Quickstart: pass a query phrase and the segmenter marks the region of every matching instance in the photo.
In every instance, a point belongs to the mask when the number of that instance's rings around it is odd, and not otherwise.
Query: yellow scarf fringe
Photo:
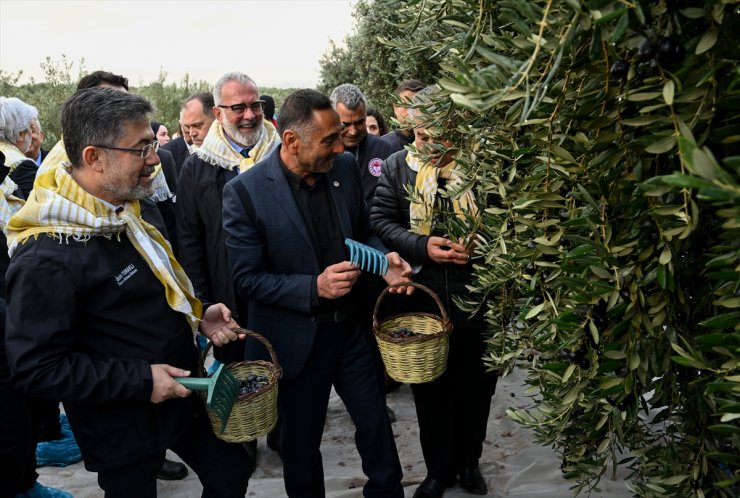
[[[25,205],[12,216],[6,230],[10,255],[29,238],[45,234],[54,237],[84,241],[93,236],[117,236],[124,232],[135,248],[164,287],[167,301],[171,308],[186,315],[194,333],[197,328],[202,312],[202,305],[195,296],[191,282],[173,255],[169,244],[159,231],[141,218],[139,201],[127,202],[123,211],[117,214],[110,206],[83,190],[67,171],[68,164],[62,164],[37,176],[35,185]]]

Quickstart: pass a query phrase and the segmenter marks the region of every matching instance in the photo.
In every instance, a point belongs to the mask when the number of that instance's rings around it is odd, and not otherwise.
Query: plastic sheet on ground
[[[573,496],[570,486],[574,483],[562,479],[559,459],[552,449],[534,443],[531,431],[516,424],[506,416],[505,411],[509,406],[524,407],[532,402],[524,393],[524,372],[516,371],[498,383],[496,395],[493,400],[487,435],[480,464],[481,472],[486,478],[490,497],[533,497],[568,498]],[[360,498],[365,480],[359,457],[354,446],[354,428],[341,400],[333,393],[330,403],[322,446],[327,496],[333,498]],[[393,427],[404,474],[405,496],[410,497],[425,475],[425,469],[418,439],[418,430],[411,392],[409,386],[404,386],[388,395],[388,404],[398,417]],[[81,462],[64,468],[40,467],[40,483],[68,490],[77,498],[99,498],[104,495],[98,488],[95,474],[86,472]],[[279,498],[285,496],[279,457],[261,439],[258,444],[258,465],[251,479],[247,496],[252,497]],[[158,481],[158,492],[160,498],[196,498],[201,496],[202,487],[192,470],[186,480],[169,482]],[[632,496],[621,479],[625,475],[624,471],[614,481],[607,473],[599,485],[600,493],[592,492],[591,497],[626,498]],[[456,486],[445,492],[445,498],[473,497]],[[168,458],[177,459],[171,452]]]

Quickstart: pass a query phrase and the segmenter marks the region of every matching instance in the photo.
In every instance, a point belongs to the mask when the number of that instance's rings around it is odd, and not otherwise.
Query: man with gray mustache
[[[248,75],[238,72],[230,72],[222,76],[216,83],[213,90],[214,104],[213,111],[215,118],[201,146],[183,163],[178,182],[176,211],[179,253],[178,258],[193,284],[197,297],[205,303],[223,302],[238,316],[246,311],[238,309],[226,253],[222,223],[222,194],[225,183],[248,169],[268,154],[281,142],[273,124],[264,119],[263,106],[257,85]],[[215,357],[225,363],[244,361],[244,343],[237,342],[224,348],[215,348]]]

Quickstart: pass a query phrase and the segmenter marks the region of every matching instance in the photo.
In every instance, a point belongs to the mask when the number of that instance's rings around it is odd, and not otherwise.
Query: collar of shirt
[[[235,142],[224,132],[224,136],[228,142],[237,153],[241,154],[241,150],[246,147],[241,146]]]
[[[279,163],[286,177],[290,186],[295,190],[299,190],[302,188],[311,189],[315,184],[315,182],[319,181],[326,176],[322,173],[307,175],[313,177],[314,181],[314,185],[310,185],[306,182],[305,177],[302,177],[290,170],[283,162],[280,158],[278,153],[277,158]]]
[[[99,200],[115,212],[118,213],[124,209],[125,205],[125,203],[120,205],[115,205],[104,200],[100,198],[96,197]]]
[[[42,162],[42,153],[40,148],[39,147],[39,152],[37,157],[35,160],[35,164],[36,162],[37,166],[40,166]]]

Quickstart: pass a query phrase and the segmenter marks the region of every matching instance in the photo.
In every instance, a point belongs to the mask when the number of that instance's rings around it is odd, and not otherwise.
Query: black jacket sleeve
[[[396,251],[411,264],[425,264],[430,261],[428,256],[427,249],[428,236],[417,234],[409,231],[410,224],[409,217],[409,202],[405,186],[414,184],[415,176],[405,162],[405,150],[392,155],[384,161],[382,172],[377,185],[370,215],[373,228],[386,246],[392,251]]]
[[[28,198],[29,193],[32,190],[38,168],[35,162],[29,159],[21,162],[9,175],[12,181],[17,184],[24,198]]]
[[[210,290],[209,282],[207,277],[208,273],[205,244],[210,243],[206,240],[206,231],[198,210],[198,205],[200,201],[195,194],[195,184],[194,175],[195,169],[202,166],[197,156],[192,155],[184,163],[178,181],[178,198],[175,204],[176,218],[176,227],[178,250],[178,259],[192,283],[198,298],[205,304],[211,304],[215,302]]]

